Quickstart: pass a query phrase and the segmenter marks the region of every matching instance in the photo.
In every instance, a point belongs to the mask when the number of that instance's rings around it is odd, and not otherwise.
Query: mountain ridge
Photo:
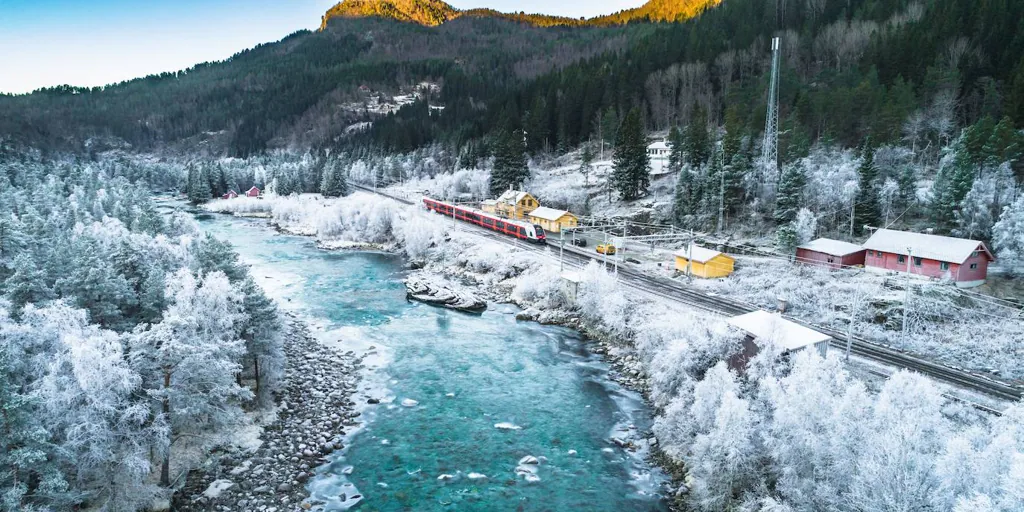
[[[500,18],[544,27],[555,26],[603,26],[623,24],[635,21],[666,22],[682,21],[695,17],[705,10],[718,5],[723,0],[651,0],[642,6],[592,18],[574,18],[544,14],[506,13],[488,8],[458,9],[441,0],[344,0],[331,8],[323,15],[320,29],[324,30],[332,19],[376,17],[429,26],[437,26],[462,16]]]

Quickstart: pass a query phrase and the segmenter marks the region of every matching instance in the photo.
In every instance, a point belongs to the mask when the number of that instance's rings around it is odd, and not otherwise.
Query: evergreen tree
[[[796,248],[799,244],[799,235],[796,228],[792,222],[783,224],[779,227],[776,233],[776,246],[781,253],[789,255],[793,255]]]
[[[14,311],[18,311],[27,303],[37,304],[54,298],[54,294],[46,285],[46,277],[44,272],[40,270],[31,256],[27,253],[22,253],[13,259],[12,268],[12,273],[4,283],[6,294]]]
[[[687,228],[691,226],[690,220],[695,213],[695,201],[693,200],[694,192],[693,190],[694,178],[691,171],[687,168],[683,168],[679,172],[674,194],[673,207],[673,221],[676,226]]]
[[[859,168],[859,189],[855,199],[854,212],[854,234],[863,234],[865,226],[878,227],[881,216],[877,187],[877,170],[874,164],[874,150],[867,142],[863,149],[861,164]]]
[[[584,145],[581,156],[581,161],[579,171],[584,175],[584,186],[589,188],[589,177],[592,170],[592,164],[594,157],[594,155],[589,145]]]
[[[670,149],[668,164],[669,171],[675,173],[679,173],[685,161],[686,153],[686,144],[682,132],[674,125],[670,131],[667,142]]]
[[[806,184],[806,174],[802,165],[798,163],[786,167],[782,174],[779,184],[774,215],[775,222],[779,224],[789,223],[795,219],[798,212],[803,205],[803,191]]]
[[[1020,159],[1021,153],[1024,149],[1021,135],[1015,130],[1009,117],[1004,117],[993,128],[989,137],[981,151],[985,165],[995,167],[1005,162],[1011,162],[1011,166]]]
[[[683,138],[686,151],[686,160],[692,167],[697,168],[705,164],[711,156],[712,148],[712,144],[708,129],[707,113],[700,106],[694,105],[694,115],[686,129],[686,132]]]
[[[326,197],[341,197],[349,194],[349,192],[347,180],[337,161],[332,160],[325,164],[323,172],[323,177],[320,186],[320,193]]]
[[[975,176],[974,165],[971,161],[969,153],[961,143],[957,148],[956,153],[951,164],[943,166],[938,173],[932,187],[931,214],[937,228],[944,231],[949,231],[954,225],[956,212],[973,185]]]
[[[497,196],[510,188],[519,188],[529,179],[530,173],[522,140],[522,132],[510,130],[506,130],[499,133],[494,152],[494,166],[491,174],[490,189],[492,195]]]
[[[993,235],[992,239],[993,245],[1002,265],[1016,275],[1024,274],[1024,195],[1020,195],[1012,205],[1005,206],[998,221],[993,227],[992,231]]]
[[[187,185],[187,196],[190,202],[194,204],[199,204],[207,202],[212,196],[209,180],[203,166],[198,166],[193,164],[189,166],[188,170]]]
[[[633,109],[626,116],[619,131],[615,146],[614,165],[614,171],[612,177],[614,187],[618,190],[623,200],[631,200],[639,198],[646,193],[650,180],[650,164],[647,152],[647,143],[643,128],[639,110]]]

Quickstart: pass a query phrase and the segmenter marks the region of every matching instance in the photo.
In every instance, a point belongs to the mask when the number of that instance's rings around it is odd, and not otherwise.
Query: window
[[[944,271],[949,270],[949,263],[945,262],[940,262],[940,270]]]
[[[899,255],[898,258],[898,263],[902,264],[906,263],[906,256],[902,255]]]
[[[978,266],[978,264],[977,263],[974,263],[970,264],[970,269],[973,270],[977,270]]]
[[[979,255],[979,251],[973,251],[971,257],[977,257]]]
[[[913,259],[914,263],[914,266],[920,267],[922,264],[922,258],[918,257],[914,257]]]

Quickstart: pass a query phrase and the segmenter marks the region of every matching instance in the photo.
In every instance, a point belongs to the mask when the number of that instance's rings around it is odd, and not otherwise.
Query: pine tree
[[[712,149],[712,145],[707,125],[707,115],[703,108],[695,105],[693,117],[687,127],[684,137],[684,144],[686,151],[686,160],[692,167],[697,168],[705,164],[711,156]]]
[[[190,202],[194,204],[199,204],[207,202],[212,197],[212,193],[208,177],[203,166],[190,165],[188,169],[187,186],[187,195]]]
[[[493,196],[497,196],[510,188],[520,188],[530,177],[530,173],[522,141],[522,132],[509,130],[503,130],[498,136],[494,154],[494,167],[492,171],[490,183],[490,191]]]
[[[1012,164],[1019,159],[1024,150],[1020,134],[1015,130],[1009,117],[1004,117],[993,128],[990,136],[981,150],[985,165],[995,167],[1008,161]]]
[[[780,179],[774,215],[774,220],[779,224],[789,223],[794,220],[799,210],[803,205],[803,191],[806,184],[806,173],[801,164],[797,163],[786,167]]]
[[[650,180],[650,164],[647,152],[647,142],[644,133],[639,111],[633,108],[626,116],[619,131],[615,146],[614,165],[614,171],[612,177],[614,187],[618,190],[623,200],[631,200],[639,198],[646,193]]]
[[[347,180],[337,161],[329,161],[325,166],[323,172],[323,178],[320,187],[320,193],[326,197],[341,197],[349,194]]]
[[[581,157],[581,161],[579,171],[583,174],[585,182],[584,186],[589,188],[589,177],[592,170],[592,164],[594,157],[594,155],[589,145],[584,145]]]
[[[669,171],[675,173],[679,173],[685,161],[686,153],[685,141],[682,133],[676,126],[672,126],[667,140],[670,150],[668,165]]]
[[[952,164],[943,166],[939,171],[932,188],[931,214],[937,228],[944,231],[948,231],[953,227],[955,220],[955,213],[972,187],[975,176],[974,166],[970,160],[970,155],[961,143],[957,149]]]
[[[1024,195],[1020,195],[1013,204],[1005,206],[992,230],[993,235],[992,239],[993,246],[1003,266],[1015,274],[1024,274]]]
[[[676,226],[687,228],[691,226],[690,220],[695,213],[695,206],[693,198],[694,193],[693,189],[694,179],[690,169],[680,169],[675,189],[673,204],[673,221]]]
[[[855,199],[854,212],[854,233],[863,234],[865,226],[871,226],[878,227],[881,216],[878,194],[876,185],[877,179],[877,170],[874,164],[874,151],[867,142],[863,148],[862,160],[859,169],[859,189]]]

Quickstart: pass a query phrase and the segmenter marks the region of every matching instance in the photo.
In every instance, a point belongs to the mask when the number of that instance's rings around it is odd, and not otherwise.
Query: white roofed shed
[[[823,356],[826,352],[830,336],[786,319],[778,314],[759,310],[749,313],[729,318],[727,322],[752,336],[760,347],[773,342],[782,348],[784,352],[793,352],[813,347]]]

